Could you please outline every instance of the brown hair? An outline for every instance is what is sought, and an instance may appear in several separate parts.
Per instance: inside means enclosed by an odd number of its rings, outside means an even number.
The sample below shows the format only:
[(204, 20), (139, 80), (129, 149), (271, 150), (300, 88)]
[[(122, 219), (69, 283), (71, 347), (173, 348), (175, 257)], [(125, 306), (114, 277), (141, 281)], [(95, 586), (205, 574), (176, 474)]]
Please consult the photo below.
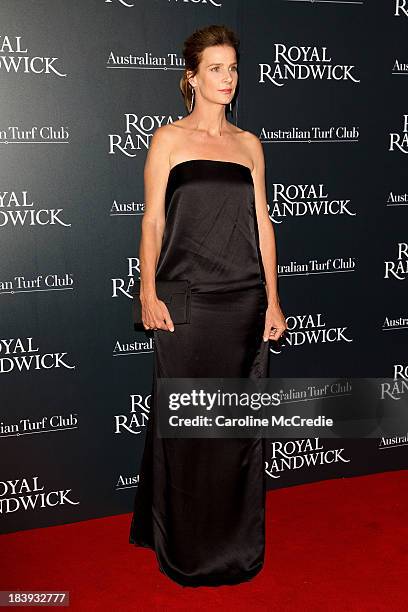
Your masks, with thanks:
[(192, 95), (192, 88), (187, 78), (187, 71), (192, 71), (190, 78), (197, 73), (204, 49), (211, 46), (220, 45), (229, 45), (235, 49), (238, 62), (239, 46), (239, 40), (235, 33), (230, 29), (223, 25), (211, 25), (204, 28), (197, 30), (185, 40), (183, 48), (183, 55), (185, 62), (185, 68), (184, 73), (180, 81), (180, 89), (182, 93), (187, 110), (190, 111)]

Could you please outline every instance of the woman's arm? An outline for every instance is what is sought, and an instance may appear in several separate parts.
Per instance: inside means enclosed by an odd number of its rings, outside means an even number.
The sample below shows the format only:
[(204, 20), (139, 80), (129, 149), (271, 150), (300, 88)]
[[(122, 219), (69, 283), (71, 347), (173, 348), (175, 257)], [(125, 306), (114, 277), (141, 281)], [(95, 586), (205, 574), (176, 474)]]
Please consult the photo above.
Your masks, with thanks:
[(275, 235), (273, 225), (270, 219), (267, 204), (265, 178), (265, 164), (262, 144), (256, 136), (252, 134), (251, 143), (252, 156), (254, 163), (252, 174), (254, 184), (255, 196), (255, 203), (258, 227), (259, 239), (263, 267), (264, 267), (268, 305), (265, 321), (264, 340), (272, 339), (277, 340), (287, 328), (286, 321), (280, 307), (277, 285), (277, 263)]
[(169, 156), (171, 149), (171, 138), (165, 125), (157, 129), (153, 135), (145, 162), (144, 173), (145, 209), (141, 225), (141, 236), (139, 252), (140, 272), (140, 298), (142, 306), (142, 319), (146, 329), (154, 328), (174, 330), (174, 326), (171, 320), (170, 315), (165, 304), (157, 298), (155, 281), (156, 269), (162, 246), (162, 241), (165, 224), (165, 196), (169, 173)]

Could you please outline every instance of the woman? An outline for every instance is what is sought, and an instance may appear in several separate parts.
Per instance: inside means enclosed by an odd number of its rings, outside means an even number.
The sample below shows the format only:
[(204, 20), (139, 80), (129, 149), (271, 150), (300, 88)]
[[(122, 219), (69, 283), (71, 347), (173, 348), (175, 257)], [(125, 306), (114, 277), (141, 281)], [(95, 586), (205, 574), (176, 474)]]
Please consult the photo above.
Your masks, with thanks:
[[(151, 408), (129, 540), (132, 544), (153, 548), (162, 572), (182, 586), (211, 586), (237, 583), (250, 579), (261, 570), (264, 560), (265, 501), (264, 444), (262, 439), (165, 439), (158, 436), (155, 429), (157, 421), (155, 398), (156, 378), (189, 377), (268, 377), (269, 339), (277, 340), (287, 327), (278, 299), (274, 232), (267, 209), (262, 146), (256, 136), (226, 121), (225, 110), (235, 96), (238, 80), (237, 65), (238, 41), (234, 33), (225, 27), (213, 25), (197, 31), (186, 40), (183, 52), (186, 68), (180, 84), (189, 113), (187, 117), (156, 130), (152, 139), (144, 170), (146, 203), (140, 248), (140, 299), (145, 330), (154, 330), (154, 370)], [(189, 279), (191, 286), (191, 320), (189, 324), (175, 326), (165, 303), (157, 298), (154, 279), (167, 280)]]

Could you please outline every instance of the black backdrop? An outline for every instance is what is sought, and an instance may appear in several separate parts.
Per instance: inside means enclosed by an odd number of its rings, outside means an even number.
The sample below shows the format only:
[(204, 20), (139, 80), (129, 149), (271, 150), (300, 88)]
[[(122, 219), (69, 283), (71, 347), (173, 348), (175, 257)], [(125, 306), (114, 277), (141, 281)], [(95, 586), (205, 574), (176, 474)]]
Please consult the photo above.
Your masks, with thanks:
[[(231, 120), (259, 136), (266, 154), (268, 203), (277, 238), (280, 298), (289, 326), (286, 343), (278, 352), (271, 342), (271, 376), (380, 376), (407, 379), (407, 254), (408, 52), (407, 46), (408, 4), (405, 0), (328, 1), (312, 2), (273, 0), (76, 0), (2, 0), (0, 47), (0, 175), (2, 184), (0, 206), (0, 321), (1, 441), (0, 510), (4, 532), (132, 511), (150, 401), (153, 346), (143, 333), (134, 333), (131, 322), (131, 286), (139, 274), (138, 249), (143, 209), (143, 167), (150, 139), (158, 126), (186, 115), (178, 85), (183, 69), (182, 42), (193, 30), (215, 22), (233, 28), (241, 38), (240, 89)], [(267, 441), (266, 487), (273, 488), (331, 478), (406, 468), (406, 437), (398, 439)]]

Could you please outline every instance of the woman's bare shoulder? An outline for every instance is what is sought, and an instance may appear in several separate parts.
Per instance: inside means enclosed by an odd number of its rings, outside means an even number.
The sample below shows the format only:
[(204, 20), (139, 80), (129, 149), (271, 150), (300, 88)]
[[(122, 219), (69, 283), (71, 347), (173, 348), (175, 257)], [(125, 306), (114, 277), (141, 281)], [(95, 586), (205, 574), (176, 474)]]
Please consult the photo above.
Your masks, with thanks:
[(244, 130), (237, 127), (239, 126), (234, 126), (235, 130), (233, 136), (235, 143), (235, 151), (241, 151), (244, 157), (246, 157), (252, 166), (253, 169), (256, 165), (260, 153), (259, 148), (262, 148), (259, 138), (253, 133), (248, 130)]
[(189, 124), (190, 123), (189, 118), (184, 117), (180, 119), (173, 121), (166, 125), (165, 127), (169, 127), (171, 128), (175, 127), (183, 129), (190, 129)]
[(250, 150), (257, 149), (258, 146), (260, 146), (260, 142), (259, 138), (255, 134), (248, 130), (244, 130), (237, 127), (239, 126), (234, 126), (235, 130), (234, 130), (233, 134), (236, 138), (239, 143), (246, 148)]
[(248, 130), (242, 130), (240, 136), (245, 145), (251, 153), (252, 155), (259, 156), (262, 149), (262, 145), (260, 140), (258, 136)]
[(159, 127), (155, 130), (153, 134), (153, 138), (157, 141), (171, 141), (175, 136), (175, 132), (178, 131), (171, 128), (172, 124), (167, 124)]
[(148, 155), (149, 159), (155, 159), (159, 163), (167, 162), (170, 169), (170, 160), (172, 152), (177, 146), (180, 139), (181, 133), (180, 135), (181, 130), (174, 129), (170, 123), (159, 127), (154, 132), (149, 147), (149, 153)]
[(248, 142), (252, 142), (256, 139), (257, 140), (259, 140), (257, 136), (253, 133), (248, 130), (243, 130), (245, 129), (238, 128), (238, 126), (234, 126), (236, 129), (236, 135), (242, 137), (243, 140), (247, 140)]
[(176, 145), (180, 138), (184, 138), (187, 127), (177, 121), (177, 122), (170, 123), (159, 127), (154, 131), (153, 137), (158, 145), (160, 142), (160, 144), (167, 147), (169, 151)]

